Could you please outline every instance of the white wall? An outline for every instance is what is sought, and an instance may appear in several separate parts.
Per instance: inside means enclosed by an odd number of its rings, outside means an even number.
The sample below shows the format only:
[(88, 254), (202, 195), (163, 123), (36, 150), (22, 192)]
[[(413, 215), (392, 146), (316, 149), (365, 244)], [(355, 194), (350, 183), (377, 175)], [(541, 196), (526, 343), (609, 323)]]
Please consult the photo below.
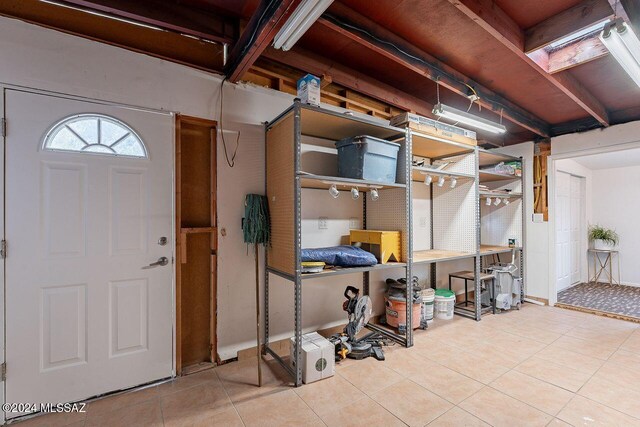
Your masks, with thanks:
[(622, 282), (626, 284), (640, 285), (640, 264), (637, 259), (637, 255), (640, 251), (640, 224), (637, 220), (640, 209), (640, 190), (638, 184), (640, 180), (640, 166), (593, 170), (592, 202), (592, 223), (616, 230), (621, 237), (619, 246), (620, 254), (620, 263)]
[[(156, 109), (219, 120), (220, 77), (180, 65), (6, 18), (0, 18), (0, 79), (0, 83), (21, 86), (139, 107)], [(218, 211), (219, 227), (226, 235), (219, 234), (218, 281), (218, 349), (222, 359), (235, 357), (238, 350), (255, 345), (255, 310), (253, 260), (252, 252), (242, 241), (241, 224), (244, 196), (248, 193), (264, 193), (264, 121), (270, 120), (291, 104), (293, 97), (279, 92), (250, 86), (225, 84), (223, 129), (230, 153), (233, 149), (238, 130), (240, 134), (240, 144), (234, 169), (225, 163), (222, 141), (218, 136)], [(304, 321), (305, 327), (314, 328), (345, 322), (341, 307), (343, 286), (315, 281), (305, 285), (303, 296), (306, 311)], [(275, 278), (271, 287), (276, 304), (271, 314), (273, 332), (280, 338), (288, 337), (293, 321), (293, 294), (291, 285)], [(304, 204), (305, 229), (311, 230), (316, 226), (314, 237), (323, 240), (317, 229), (317, 207), (332, 220), (331, 226), (346, 230), (349, 218), (360, 216), (360, 210), (350, 205), (334, 212), (322, 197), (317, 206)], [(353, 277), (345, 277), (344, 284), (350, 283)]]

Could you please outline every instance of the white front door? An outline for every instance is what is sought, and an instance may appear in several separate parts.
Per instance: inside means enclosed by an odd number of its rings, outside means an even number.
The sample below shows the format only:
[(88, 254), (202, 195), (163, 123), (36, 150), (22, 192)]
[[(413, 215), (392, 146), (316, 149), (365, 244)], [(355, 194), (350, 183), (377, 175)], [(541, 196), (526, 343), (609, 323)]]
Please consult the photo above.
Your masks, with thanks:
[[(5, 233), (9, 253), (5, 261), (6, 281), (6, 402), (55, 403), (79, 400), (171, 376), (173, 368), (172, 318), (173, 184), (173, 117), (169, 115), (13, 90), (5, 90), (5, 115), (7, 120)], [(165, 256), (169, 264), (143, 268)], [(52, 147), (43, 147), (43, 140), (48, 140)], [(56, 127), (65, 118), (71, 119)]]
[(583, 178), (571, 175), (570, 180), (570, 267), (570, 282), (572, 285), (581, 281), (581, 271), (583, 254), (581, 250), (582, 235), (583, 231), (582, 210), (583, 203), (582, 186)]
[(571, 262), (570, 257), (571, 251), (570, 242), (571, 238), (570, 233), (571, 224), (570, 203), (570, 190), (571, 176), (563, 172), (558, 172), (556, 176), (556, 194), (555, 201), (556, 215), (555, 219), (556, 229), (556, 263), (557, 285), (557, 291), (563, 290), (571, 285), (571, 277), (570, 268)]

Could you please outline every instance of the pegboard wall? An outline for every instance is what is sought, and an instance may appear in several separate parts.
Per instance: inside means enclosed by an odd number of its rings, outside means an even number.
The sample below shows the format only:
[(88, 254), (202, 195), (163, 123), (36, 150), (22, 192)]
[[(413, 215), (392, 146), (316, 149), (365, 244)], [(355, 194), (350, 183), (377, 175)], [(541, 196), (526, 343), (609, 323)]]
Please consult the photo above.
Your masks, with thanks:
[(432, 202), (433, 216), (433, 245), (435, 249), (470, 252), (476, 252), (477, 248), (476, 219), (476, 201), (475, 182), (471, 180), (459, 180), (455, 188), (450, 188), (448, 180), (441, 188), (433, 183), (433, 198)]
[(432, 249), (431, 244), (431, 205), (430, 186), (415, 182), (412, 189), (413, 241), (413, 251), (419, 251)]
[(399, 231), (402, 232), (403, 261), (408, 259), (408, 246), (409, 242), (406, 224), (406, 196), (404, 188), (393, 188), (391, 189), (384, 189), (379, 191), (379, 198), (377, 201), (367, 200), (366, 217), (367, 230)]
[[(452, 163), (446, 166), (443, 171), (445, 171), (475, 175), (475, 154), (471, 153), (471, 154), (462, 155), (448, 158), (441, 160), (444, 161), (451, 161)], [(437, 160), (433, 162), (437, 162)]]
[(522, 211), (523, 207), (522, 198), (517, 199), (512, 199), (508, 205), (502, 203), (496, 207), (493, 203), (489, 207), (485, 203), (485, 199), (481, 199), (481, 244), (507, 246), (509, 239), (513, 238), (517, 239), (517, 246), (522, 246), (523, 242)]

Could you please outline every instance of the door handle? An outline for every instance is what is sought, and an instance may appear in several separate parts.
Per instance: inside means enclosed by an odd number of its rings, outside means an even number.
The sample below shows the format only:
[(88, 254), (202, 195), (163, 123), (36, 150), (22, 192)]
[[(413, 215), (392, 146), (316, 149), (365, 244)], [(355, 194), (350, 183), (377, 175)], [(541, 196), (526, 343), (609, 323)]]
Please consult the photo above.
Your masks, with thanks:
[(147, 269), (152, 268), (158, 266), (166, 266), (169, 262), (168, 258), (166, 257), (161, 257), (155, 262), (151, 263), (147, 266), (143, 267), (143, 269)]

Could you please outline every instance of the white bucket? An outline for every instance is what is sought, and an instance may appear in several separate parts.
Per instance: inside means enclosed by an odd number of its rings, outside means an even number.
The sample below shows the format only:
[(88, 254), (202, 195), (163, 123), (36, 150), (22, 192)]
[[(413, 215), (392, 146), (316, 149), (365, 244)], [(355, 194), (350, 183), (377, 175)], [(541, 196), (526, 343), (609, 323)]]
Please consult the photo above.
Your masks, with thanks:
[(422, 291), (422, 318), (428, 322), (432, 322), (434, 315), (434, 311), (435, 291), (432, 289), (426, 289)]
[(449, 320), (453, 319), (454, 314), (455, 296), (450, 297), (446, 297), (435, 295), (435, 317), (438, 319)]

